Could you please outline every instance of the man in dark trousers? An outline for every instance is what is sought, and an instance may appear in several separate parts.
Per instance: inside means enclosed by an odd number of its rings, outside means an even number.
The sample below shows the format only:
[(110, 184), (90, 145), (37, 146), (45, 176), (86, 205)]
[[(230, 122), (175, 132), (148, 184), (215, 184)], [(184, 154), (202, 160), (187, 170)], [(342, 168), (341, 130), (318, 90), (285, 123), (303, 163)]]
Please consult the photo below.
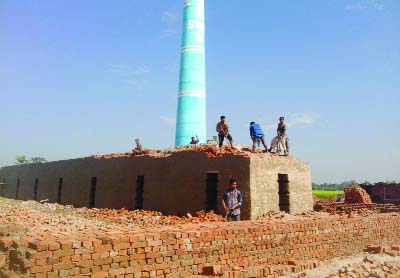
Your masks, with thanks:
[(279, 153), (283, 150), (285, 155), (289, 155), (289, 140), (287, 136), (287, 126), (285, 122), (284, 121), (284, 117), (280, 117), (277, 129), (277, 136), (272, 140), (271, 145), (271, 152), (280, 154)]
[(229, 188), (224, 194), (222, 202), (224, 209), (226, 213), (226, 217), (228, 221), (240, 221), (240, 215), (241, 213), (240, 208), (242, 205), (243, 200), (241, 192), (237, 189), (238, 183), (236, 179), (230, 179), (229, 183), (230, 187)]
[(250, 125), (250, 136), (253, 142), (252, 151), (253, 152), (255, 152), (256, 148), (256, 145), (257, 141), (261, 141), (265, 149), (265, 152), (268, 152), (268, 148), (266, 143), (265, 142), (264, 138), (264, 134), (259, 124), (255, 123), (256, 122), (251, 122)]
[(216, 127), (216, 131), (218, 132), (219, 142), (220, 153), (221, 151), (222, 153), (222, 148), (225, 137), (229, 140), (231, 148), (233, 148), (233, 141), (232, 137), (229, 132), (229, 126), (226, 122), (225, 120), (225, 116), (221, 116), (220, 119), (220, 123), (219, 121)]

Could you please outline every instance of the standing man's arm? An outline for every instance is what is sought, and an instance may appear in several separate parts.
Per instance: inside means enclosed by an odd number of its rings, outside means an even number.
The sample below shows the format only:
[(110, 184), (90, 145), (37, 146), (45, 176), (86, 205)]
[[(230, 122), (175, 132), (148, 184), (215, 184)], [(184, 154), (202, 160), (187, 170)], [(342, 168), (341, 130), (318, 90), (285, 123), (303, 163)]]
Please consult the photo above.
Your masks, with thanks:
[(226, 201), (227, 195), (225, 192), (223, 197), (222, 204), (225, 211), (229, 210), (228, 209), (226, 206), (225, 199)]

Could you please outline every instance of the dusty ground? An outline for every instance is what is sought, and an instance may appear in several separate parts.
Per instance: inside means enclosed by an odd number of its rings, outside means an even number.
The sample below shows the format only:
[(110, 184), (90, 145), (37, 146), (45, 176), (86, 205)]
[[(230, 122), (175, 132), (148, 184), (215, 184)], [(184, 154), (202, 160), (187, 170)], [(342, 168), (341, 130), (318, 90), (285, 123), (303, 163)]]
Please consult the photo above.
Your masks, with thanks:
[(286, 278), (299, 278), (303, 277), (312, 278), (339, 278), (343, 277), (348, 278), (368, 277), (387, 278), (396, 278), (400, 277), (400, 256), (391, 256), (385, 253), (379, 254), (360, 253), (359, 255), (350, 257), (340, 258), (336, 258), (328, 262), (323, 262), (320, 267), (297, 274), (286, 276)]

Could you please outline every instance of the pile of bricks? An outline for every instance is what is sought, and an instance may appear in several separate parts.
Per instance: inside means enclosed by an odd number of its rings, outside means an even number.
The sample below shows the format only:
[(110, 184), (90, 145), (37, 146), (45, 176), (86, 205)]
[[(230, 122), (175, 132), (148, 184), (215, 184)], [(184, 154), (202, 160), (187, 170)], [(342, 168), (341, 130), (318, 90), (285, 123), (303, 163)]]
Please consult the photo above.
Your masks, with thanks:
[(213, 211), (209, 212), (201, 211), (197, 212), (195, 217), (188, 213), (186, 217), (172, 216), (166, 216), (159, 212), (140, 210), (130, 211), (123, 208), (119, 210), (113, 209), (90, 209), (84, 208), (82, 209), (76, 209), (75, 212), (83, 215), (97, 218), (106, 221), (110, 221), (115, 223), (138, 226), (141, 227), (148, 227), (161, 226), (174, 225), (190, 223), (217, 222), (226, 221), (221, 215), (216, 215)]
[(325, 212), (331, 214), (343, 215), (351, 213), (356, 214), (362, 215), (362, 216), (379, 213), (400, 212), (400, 205), (388, 204), (374, 204), (376, 203), (368, 204), (364, 204), (360, 203), (356, 204), (336, 203), (315, 202), (314, 207), (314, 211), (319, 212)]
[(235, 146), (235, 148), (224, 146), (221, 152), (218, 146), (205, 144), (199, 145), (190, 145), (181, 147), (169, 148), (165, 150), (155, 150), (147, 149), (141, 154), (135, 154), (131, 152), (122, 153), (100, 154), (95, 154), (87, 158), (103, 159), (124, 158), (128, 158), (134, 156), (143, 156), (162, 157), (167, 156), (173, 153), (184, 152), (190, 151), (193, 152), (201, 152), (205, 154), (209, 158), (214, 158), (221, 157), (227, 154), (238, 156), (243, 156), (247, 157), (251, 156), (251, 151), (248, 147), (244, 147), (241, 145)]
[(346, 188), (344, 189), (345, 193), (345, 203), (351, 204), (355, 203), (370, 204), (372, 203), (371, 199), (369, 195), (364, 189), (360, 188)]
[[(8, 208), (6, 213), (0, 210), (0, 226), (18, 219), (27, 231), (16, 235), (11, 234), (0, 239), (0, 251), (4, 262), (0, 270), (0, 276), (5, 277), (9, 272), (18, 273), (19, 277), (80, 277), (84, 276), (96, 278), (107, 277), (193, 277), (197, 275), (208, 275), (209, 271), (221, 273), (222, 277), (243, 277), (250, 274), (254, 277), (276, 277), (318, 266), (318, 261), (330, 259), (337, 256), (352, 255), (361, 251), (371, 245), (381, 246), (382, 244), (395, 245), (400, 243), (400, 213), (373, 214), (365, 217), (357, 216), (352, 217), (317, 215), (288, 220), (284, 218), (266, 221), (218, 222), (208, 222), (196, 224), (185, 224), (147, 229), (127, 226), (122, 224), (114, 225), (93, 225), (91, 218), (84, 220), (87, 225), (75, 227), (73, 218), (68, 229), (62, 229), (63, 221), (71, 217), (62, 213), (38, 210), (36, 215), (29, 207), (25, 209), (26, 218), (21, 218), (20, 206), (15, 205), (16, 209)], [(56, 217), (56, 213), (61, 217), (57, 225), (45, 222)], [(40, 226), (31, 225), (33, 217), (39, 218)]]
[(339, 270), (337, 274), (333, 274), (328, 276), (328, 278), (356, 277), (363, 278), (371, 277), (392, 278), (396, 278), (400, 277), (400, 262), (396, 261), (384, 261), (378, 258), (371, 256), (366, 256), (362, 263), (353, 263), (343, 267)]

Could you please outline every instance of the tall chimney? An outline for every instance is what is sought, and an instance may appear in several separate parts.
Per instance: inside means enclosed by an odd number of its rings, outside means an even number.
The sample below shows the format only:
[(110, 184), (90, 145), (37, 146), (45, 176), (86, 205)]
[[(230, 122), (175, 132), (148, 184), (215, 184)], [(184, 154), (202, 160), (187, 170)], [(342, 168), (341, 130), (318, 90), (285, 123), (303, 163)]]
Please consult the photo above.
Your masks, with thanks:
[(204, 0), (184, 0), (183, 28), (182, 37), (181, 59), (180, 70), (180, 77), (178, 99), (175, 146), (180, 146), (188, 144), (193, 136), (198, 136), (200, 142), (206, 142), (206, 91), (205, 68), (205, 43)]

